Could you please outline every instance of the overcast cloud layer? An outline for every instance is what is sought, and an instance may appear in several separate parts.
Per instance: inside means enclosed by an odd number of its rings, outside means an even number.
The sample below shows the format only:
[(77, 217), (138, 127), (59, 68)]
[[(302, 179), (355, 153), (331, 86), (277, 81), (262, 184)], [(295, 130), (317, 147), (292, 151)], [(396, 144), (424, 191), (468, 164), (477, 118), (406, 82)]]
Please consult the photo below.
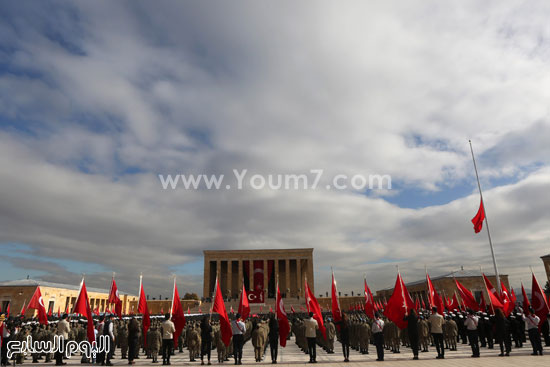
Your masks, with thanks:
[[(500, 271), (510, 275), (513, 286), (529, 282), (529, 264), (542, 281), (545, 277), (540, 256), (550, 252), (550, 126), (549, 122), (550, 78), (550, 2), (524, 1), (245, 2), (122, 1), (65, 2), (1, 2), (0, 41), (0, 245), (3, 250), (1, 278), (5, 280), (29, 275), (51, 281), (77, 283), (85, 271), (89, 285), (106, 288), (113, 270), (122, 291), (136, 293), (139, 273), (143, 271), (147, 293), (169, 293), (171, 275), (177, 273), (181, 290), (202, 292), (202, 250), (212, 249), (314, 248), (317, 294), (328, 288), (330, 267), (334, 267), (341, 290), (361, 290), (363, 272), (374, 290), (394, 284), (397, 263), (406, 281), (423, 277), (425, 264), (433, 276), (463, 267), (492, 271), (486, 231), (474, 236), (471, 220), (480, 204), (468, 143), (471, 138), (476, 149), (488, 215)], [(324, 168), (326, 177), (336, 174), (391, 174), (394, 190), (379, 192), (308, 190), (162, 190), (157, 174), (199, 173), (231, 175), (234, 168), (257, 173), (308, 173), (310, 169)]]

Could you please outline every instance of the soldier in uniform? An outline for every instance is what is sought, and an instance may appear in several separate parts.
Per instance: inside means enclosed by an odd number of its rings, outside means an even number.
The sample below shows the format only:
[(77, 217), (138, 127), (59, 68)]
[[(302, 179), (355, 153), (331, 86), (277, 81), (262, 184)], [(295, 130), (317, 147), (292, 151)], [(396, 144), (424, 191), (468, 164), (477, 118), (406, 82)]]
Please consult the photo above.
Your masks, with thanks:
[(334, 341), (336, 334), (336, 329), (334, 324), (331, 319), (328, 319), (326, 325), (327, 347), (327, 353), (332, 354), (334, 353)]
[(424, 352), (428, 352), (430, 350), (428, 349), (430, 342), (430, 329), (428, 321), (422, 316), (420, 317), (419, 326), (419, 332), (420, 342), (422, 350), (420, 351)]
[(444, 333), (445, 343), (451, 351), (456, 351), (457, 349), (457, 344), (458, 328), (456, 322), (450, 317), (452, 316), (447, 316), (447, 320), (444, 325)]
[(158, 329), (157, 324), (153, 324), (153, 326), (150, 330), (150, 333), (148, 333), (148, 339), (147, 343), (149, 348), (152, 359), (152, 363), (158, 363), (158, 356), (159, 354), (162, 341), (161, 339), (161, 335)]
[(125, 322), (121, 322), (118, 324), (117, 331), (117, 339), (121, 353), (121, 359), (127, 359), (128, 347), (128, 332), (127, 325)]
[(201, 338), (196, 326), (195, 325), (191, 325), (188, 331), (188, 333), (187, 344), (189, 352), (189, 357), (191, 362), (194, 362), (196, 357), (198, 356), (200, 352), (201, 342)]

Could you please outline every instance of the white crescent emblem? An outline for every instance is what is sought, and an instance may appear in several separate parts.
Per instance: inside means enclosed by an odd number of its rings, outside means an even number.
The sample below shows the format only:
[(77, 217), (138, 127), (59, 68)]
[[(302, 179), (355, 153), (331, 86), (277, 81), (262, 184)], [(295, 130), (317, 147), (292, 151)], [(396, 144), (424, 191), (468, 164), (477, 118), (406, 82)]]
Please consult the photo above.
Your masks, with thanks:
[(286, 316), (287, 315), (284, 309), (284, 307), (283, 302), (282, 297), (279, 302), (279, 309), (282, 314)]
[(40, 296), (38, 301), (40, 305), (44, 308), (45, 308), (44, 302), (42, 296)]
[(257, 298), (256, 294), (252, 293), (249, 293), (247, 296), (250, 301), (252, 301), (256, 299)]

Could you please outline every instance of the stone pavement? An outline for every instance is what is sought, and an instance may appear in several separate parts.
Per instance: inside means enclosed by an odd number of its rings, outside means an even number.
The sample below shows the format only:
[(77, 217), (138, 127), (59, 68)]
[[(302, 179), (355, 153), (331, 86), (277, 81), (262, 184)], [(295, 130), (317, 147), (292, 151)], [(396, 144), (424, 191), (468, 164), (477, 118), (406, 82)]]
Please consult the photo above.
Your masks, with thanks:
[[(532, 367), (543, 366), (548, 367), (550, 363), (550, 349), (547, 356), (530, 356), (532, 350), (528, 341), (523, 348), (513, 349), (510, 357), (498, 357), (499, 349), (489, 350), (485, 348), (481, 348), (481, 358), (474, 359), (470, 357), (471, 353), (469, 346), (458, 344), (458, 351), (453, 352), (446, 350), (444, 360), (435, 359), (436, 353), (434, 348), (430, 348), (430, 352), (420, 354), (418, 361), (412, 360), (412, 354), (409, 348), (402, 348), (401, 353), (396, 354), (386, 351), (384, 362), (376, 362), (376, 352), (374, 346), (370, 346), (368, 355), (363, 355), (355, 351), (350, 351), (350, 363), (344, 363), (339, 342), (336, 345), (336, 354), (329, 354), (317, 347), (317, 366), (339, 366), (344, 367), (371, 366), (422, 367), (427, 366), (470, 367), (502, 367), (511, 366)], [(287, 342), (287, 348), (279, 348), (279, 364), (288, 365), (311, 365), (306, 363), (309, 359), (307, 355), (300, 351), (293, 339)], [(188, 350), (183, 353), (176, 353), (171, 359), (171, 366), (200, 366), (200, 359), (194, 362), (189, 362)], [(254, 360), (254, 353), (251, 343), (247, 342), (243, 351), (243, 365), (258, 365)], [(153, 365), (150, 359), (144, 359), (142, 355), (136, 362), (136, 366), (162, 366), (162, 357), (159, 355), (159, 363)], [(67, 365), (82, 366), (80, 358), (74, 357), (66, 361)], [(266, 356), (260, 365), (270, 365), (269, 346), (266, 351)], [(115, 358), (112, 363), (120, 366), (127, 365), (127, 360), (122, 360)], [(212, 353), (212, 365), (218, 365), (215, 349)], [(234, 366), (232, 358), (229, 362), (225, 362), (224, 366)], [(33, 365), (27, 360), (25, 364)]]

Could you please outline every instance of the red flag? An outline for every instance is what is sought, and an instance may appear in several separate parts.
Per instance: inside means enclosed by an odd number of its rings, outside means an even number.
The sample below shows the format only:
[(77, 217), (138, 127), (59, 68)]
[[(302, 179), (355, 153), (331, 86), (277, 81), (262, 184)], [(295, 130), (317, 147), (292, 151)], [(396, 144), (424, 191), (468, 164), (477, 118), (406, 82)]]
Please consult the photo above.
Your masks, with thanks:
[(482, 274), (483, 279), (485, 284), (489, 299), (492, 308), (494, 313), (494, 308), (499, 308), (504, 309), (504, 306), (498, 295), (497, 291), (492, 285), (489, 280), (485, 275), (486, 274)]
[(259, 312), (262, 313), (263, 309), (263, 306), (260, 306), (260, 308)]
[(457, 310), (461, 309), (460, 308), (460, 305), (456, 296), (456, 292), (453, 296), (452, 300), (449, 305), (448, 309), (451, 311), (456, 309)]
[(161, 308), (160, 313), (162, 315), (164, 315), (164, 311), (162, 306)]
[(300, 306), (300, 310), (303, 312), (306, 312), (308, 310), (302, 306)]
[(485, 219), (484, 207), (483, 202), (481, 199), (479, 209), (476, 215), (471, 221), (473, 224), (475, 233), (479, 233), (482, 229), (483, 224), (483, 220)]
[(532, 292), (531, 305), (534, 310), (536, 315), (540, 318), (539, 329), (546, 322), (548, 313), (550, 313), (550, 310), (544, 293), (538, 282), (533, 272), (532, 277)]
[(404, 320), (405, 315), (409, 313), (411, 309), (414, 309), (414, 303), (411, 298), (409, 293), (402, 279), (400, 274), (398, 273), (394, 289), (392, 295), (387, 303), (387, 304), (383, 313), (401, 329), (407, 327), (408, 322)]
[(117, 315), (121, 320), (122, 318), (122, 300), (120, 299), (119, 292), (114, 278), (113, 276), (112, 280), (109, 297), (108, 298), (108, 303), (110, 304), (114, 304), (115, 306), (114, 310)]
[(46, 316), (51, 317), (52, 317), (53, 308), (54, 307), (48, 309), (48, 315)]
[(242, 291), (240, 296), (238, 312), (241, 316), (241, 320), (246, 320), (250, 314), (250, 308), (248, 298), (245, 287), (243, 282)]
[(284, 348), (286, 345), (287, 337), (290, 331), (289, 320), (288, 322), (287, 314), (285, 310), (283, 300), (280, 291), (278, 283), (277, 285), (276, 308), (276, 314), (279, 326), (279, 330), (280, 344)]
[(340, 322), (342, 319), (342, 313), (339, 302), (337, 294), (336, 282), (335, 280), (334, 273), (332, 273), (332, 278), (331, 297), (332, 313), (335, 324), (336, 323)]
[(143, 331), (142, 335), (144, 336), (143, 339), (145, 347), (147, 347), (146, 337), (145, 337), (150, 326), (150, 315), (145, 293), (144, 288), (142, 282), (142, 278), (140, 275), (140, 286), (139, 297), (138, 308), (137, 312), (142, 314), (142, 327)]
[(65, 312), (65, 314), (69, 314), (69, 302), (67, 302)]
[(271, 304), (270, 307), (269, 312), (272, 313), (273, 313), (273, 310)]
[(439, 314), (443, 314), (444, 312), (444, 305), (442, 300), (440, 296), (435, 289), (431, 280), (428, 274), (426, 273), (427, 284), (428, 290), (428, 299), (430, 306), (430, 308), (435, 307), (436, 307)]
[(513, 310), (514, 310), (515, 306), (511, 299), (511, 297), (504, 283), (501, 283), (501, 288), (502, 290), (501, 295), (501, 299), (503, 303), (504, 306), (503, 311), (506, 317), (508, 317)]
[(20, 312), (20, 316), (23, 317), (24, 317), (24, 316), (26, 312), (26, 300), (25, 298), (24, 303)]
[(522, 289), (523, 301), (522, 305), (524, 310), (528, 310), (530, 306), (530, 302), (528, 298), (525, 290), (523, 284), (521, 284)]
[(295, 310), (293, 306), (291, 304), (291, 312), (294, 313), (295, 313)]
[(464, 303), (465, 307), (472, 309), (474, 311), (479, 311), (479, 306), (471, 292), (465, 287), (457, 280), (455, 278), (455, 283), (463, 303)]
[(174, 343), (176, 349), (178, 346), (178, 340), (185, 326), (186, 321), (178, 290), (176, 284), (176, 280), (174, 279), (173, 301), (172, 304), (171, 313), (175, 328), (174, 337)]
[(420, 307), (420, 302), (418, 298), (416, 298), (415, 301), (415, 310), (418, 310), (416, 311), (420, 310), (421, 306)]
[(6, 312), (6, 318), (9, 318), (10, 314), (10, 310), (11, 302), (9, 303), (8, 304)]
[(60, 312), (60, 307), (58, 307), (57, 316), (59, 319), (61, 315)]
[(216, 278), (216, 290), (213, 305), (212, 311), (219, 314), (220, 327), (223, 341), (226, 346), (229, 346), (230, 341), (232, 336), (232, 332), (231, 327), (228, 316), (226, 310), (223, 298), (219, 284), (219, 280), (220, 279)]
[(320, 309), (319, 304), (309, 287), (306, 279), (305, 284), (305, 295), (306, 305), (309, 312), (313, 312), (313, 317), (317, 322), (324, 339), (326, 339), (326, 331), (324, 326), (322, 313)]
[(87, 333), (88, 341), (91, 343), (95, 342), (95, 334), (92, 313), (88, 298), (87, 291), (84, 280), (83, 278), (79, 295), (74, 306), (73, 313), (78, 313), (85, 316), (87, 319)]
[(373, 319), (374, 319), (375, 308), (373, 296), (371, 291), (367, 283), (365, 277), (364, 281), (364, 285), (365, 291), (364, 289), (365, 295), (365, 312), (367, 316)]
[(190, 314), (190, 307), (188, 306), (187, 314)]
[(100, 316), (99, 307), (99, 305), (93, 310), (93, 314), (97, 315), (95, 316)]
[(510, 294), (510, 299), (514, 306), (514, 308), (515, 308), (517, 300), (517, 298), (514, 290), (512, 287)]
[(48, 323), (47, 315), (46, 310), (44, 305), (44, 301), (41, 294), (40, 288), (38, 285), (33, 296), (30, 301), (27, 308), (30, 309), (35, 309), (38, 311), (38, 315), (39, 323), (45, 325), (49, 324)]
[(233, 314), (234, 314), (234, 310), (231, 304), (230, 309), (230, 313)]
[(424, 299), (422, 299), (422, 308), (425, 309), (426, 309), (426, 305)]
[(486, 312), (487, 308), (487, 307), (483, 292), (481, 292), (480, 301), (479, 305), (480, 311), (485, 312)]
[(199, 314), (202, 314), (202, 311), (200, 307), (199, 308), (198, 310)]

